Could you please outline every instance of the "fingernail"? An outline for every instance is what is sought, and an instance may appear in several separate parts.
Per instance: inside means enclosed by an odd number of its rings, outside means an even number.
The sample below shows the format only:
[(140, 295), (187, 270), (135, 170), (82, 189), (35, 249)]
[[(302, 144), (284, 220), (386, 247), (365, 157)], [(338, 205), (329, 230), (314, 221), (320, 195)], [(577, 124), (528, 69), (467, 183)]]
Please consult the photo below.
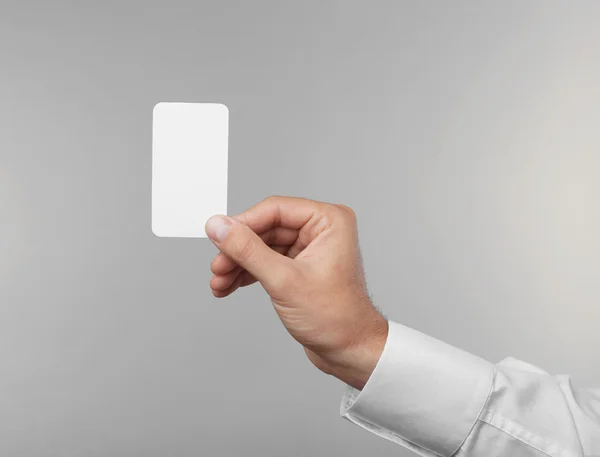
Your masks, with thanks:
[(217, 242), (221, 242), (226, 236), (231, 227), (232, 223), (226, 216), (219, 215), (215, 215), (210, 218), (207, 222), (205, 226), (205, 231), (209, 237)]

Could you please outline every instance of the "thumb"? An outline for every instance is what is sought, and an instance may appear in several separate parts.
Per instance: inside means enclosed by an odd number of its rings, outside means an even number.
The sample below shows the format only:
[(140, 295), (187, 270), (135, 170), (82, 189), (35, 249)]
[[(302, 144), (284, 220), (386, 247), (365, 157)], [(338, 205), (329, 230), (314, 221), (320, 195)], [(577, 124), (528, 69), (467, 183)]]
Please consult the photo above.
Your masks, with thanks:
[(285, 275), (290, 271), (289, 258), (280, 254), (266, 245), (260, 237), (249, 227), (241, 222), (223, 215), (211, 216), (205, 226), (205, 231), (217, 248), (256, 278), (262, 284), (265, 289), (275, 290), (283, 283)]

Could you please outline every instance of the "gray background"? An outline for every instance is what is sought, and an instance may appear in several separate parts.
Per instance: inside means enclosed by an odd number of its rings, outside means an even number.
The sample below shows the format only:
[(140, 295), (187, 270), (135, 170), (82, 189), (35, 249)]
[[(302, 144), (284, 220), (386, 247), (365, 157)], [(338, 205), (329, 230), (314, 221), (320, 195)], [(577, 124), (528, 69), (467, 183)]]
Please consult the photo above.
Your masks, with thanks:
[(272, 193), (347, 204), (356, 210), (368, 283), (376, 304), (392, 319), (493, 361), (512, 355), (556, 374), (571, 374), (579, 385), (600, 386), (600, 260), (600, 2), (481, 2), (203, 1), (0, 2), (0, 456), (201, 456), (413, 455), (339, 417), (343, 383), (316, 371), (283, 327), (258, 284), (221, 300), (211, 296), (209, 265), (217, 250), (207, 239), (158, 239), (150, 230), (151, 112), (157, 101), (223, 102), (230, 108), (229, 214), (239, 213)]

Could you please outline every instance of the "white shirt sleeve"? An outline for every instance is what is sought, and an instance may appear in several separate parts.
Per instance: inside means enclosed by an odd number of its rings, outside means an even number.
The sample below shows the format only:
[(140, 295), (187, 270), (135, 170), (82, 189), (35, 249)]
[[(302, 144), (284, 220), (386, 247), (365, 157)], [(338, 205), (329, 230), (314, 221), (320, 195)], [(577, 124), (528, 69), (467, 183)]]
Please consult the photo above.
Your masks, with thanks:
[(396, 322), (389, 321), (388, 337), (379, 361), (362, 391), (346, 385), (340, 409), (340, 416), (379, 436), (394, 442), (423, 457), (469, 457), (474, 456), (497, 457), (515, 456), (522, 457), (600, 457), (600, 389), (575, 388), (568, 375), (551, 375), (537, 367), (513, 358), (507, 358), (495, 364)]

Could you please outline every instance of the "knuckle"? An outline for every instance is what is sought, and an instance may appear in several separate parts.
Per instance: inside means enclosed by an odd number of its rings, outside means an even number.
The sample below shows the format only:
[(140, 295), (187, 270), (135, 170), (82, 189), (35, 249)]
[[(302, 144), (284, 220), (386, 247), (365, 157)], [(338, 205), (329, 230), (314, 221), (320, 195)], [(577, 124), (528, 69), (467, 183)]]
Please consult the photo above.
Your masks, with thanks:
[(247, 261), (251, 259), (254, 255), (255, 251), (255, 247), (253, 242), (251, 238), (247, 237), (237, 246), (237, 254), (240, 260)]
[(279, 200), (281, 196), (277, 195), (268, 195), (263, 201), (263, 202), (268, 203), (273, 203)]
[(338, 204), (337, 207), (342, 210), (345, 214), (353, 219), (356, 219), (356, 214), (354, 210), (348, 206), (342, 204)]

